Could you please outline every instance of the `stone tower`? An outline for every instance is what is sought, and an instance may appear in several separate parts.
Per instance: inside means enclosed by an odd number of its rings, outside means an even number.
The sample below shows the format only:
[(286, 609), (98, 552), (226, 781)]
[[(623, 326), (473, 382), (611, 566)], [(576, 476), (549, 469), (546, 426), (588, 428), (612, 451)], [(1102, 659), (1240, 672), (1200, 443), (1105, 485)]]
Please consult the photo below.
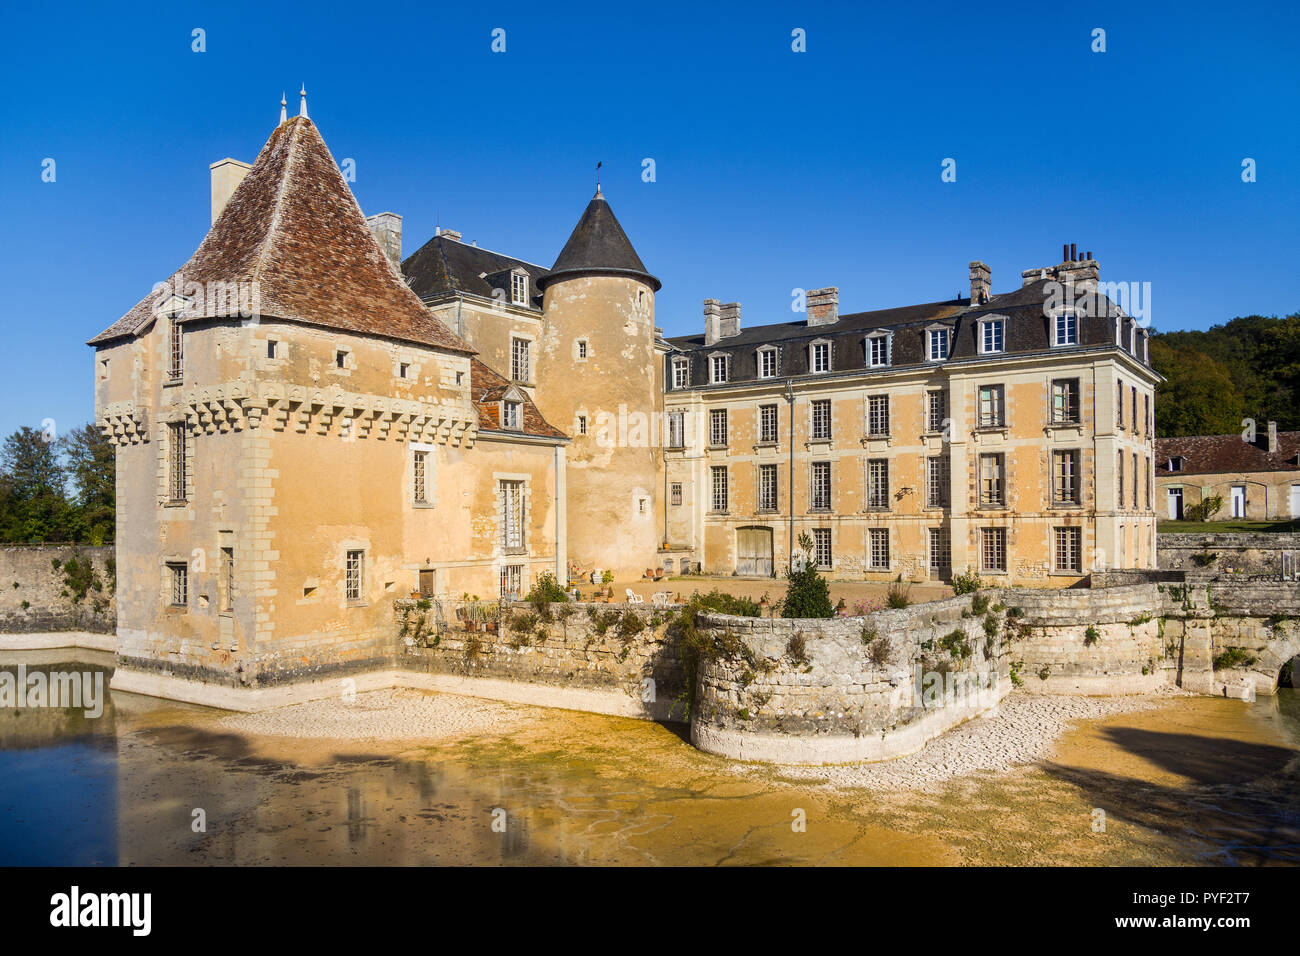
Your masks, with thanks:
[(620, 582), (656, 565), (661, 533), (662, 475), (659, 430), (661, 392), (656, 348), (654, 296), (662, 284), (646, 269), (598, 188), (551, 270), (538, 283), (543, 291), (544, 331), (538, 358), (537, 404), (542, 415), (572, 435), (567, 474), (568, 557), (580, 570), (613, 569)]

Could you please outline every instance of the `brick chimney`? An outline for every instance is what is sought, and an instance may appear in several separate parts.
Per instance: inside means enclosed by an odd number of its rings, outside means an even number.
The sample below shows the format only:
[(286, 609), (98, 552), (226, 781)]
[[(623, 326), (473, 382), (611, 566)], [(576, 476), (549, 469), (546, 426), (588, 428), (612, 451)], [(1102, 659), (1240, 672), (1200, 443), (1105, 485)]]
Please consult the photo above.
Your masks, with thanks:
[(252, 165), (230, 158), (225, 158), (210, 165), (211, 189), (211, 224), (215, 224), (225, 206), (250, 169)]
[(721, 339), (721, 305), (718, 299), (704, 299), (705, 336), (705, 346), (715, 345)]
[(384, 212), (366, 217), (366, 223), (390, 261), (400, 272), (402, 256), (402, 217), (396, 213)]
[(741, 327), (741, 303), (734, 302), (720, 305), (719, 334), (722, 339), (739, 334)]
[(807, 320), (807, 326), (823, 326), (833, 324), (838, 321), (838, 287), (828, 287), (823, 289), (808, 290), (806, 294)]
[(969, 263), (970, 289), (970, 296), (971, 304), (977, 306), (986, 303), (991, 295), (991, 269), (981, 261), (974, 261)]

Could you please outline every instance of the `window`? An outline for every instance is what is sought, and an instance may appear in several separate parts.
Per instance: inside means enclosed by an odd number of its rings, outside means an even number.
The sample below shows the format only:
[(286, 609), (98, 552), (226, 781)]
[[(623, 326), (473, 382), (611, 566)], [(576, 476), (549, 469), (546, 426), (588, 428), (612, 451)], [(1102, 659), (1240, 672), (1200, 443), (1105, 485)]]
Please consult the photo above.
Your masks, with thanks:
[(1144, 433), (1149, 439), (1152, 435), (1153, 429), (1151, 414), (1151, 397), (1150, 393), (1144, 393), (1144, 414), (1145, 428)]
[(1183, 470), (1185, 459), (1181, 456), (1174, 456), (1169, 461), (1168, 467), (1171, 472), (1179, 472)]
[(1122, 451), (1117, 453), (1116, 484), (1116, 496), (1117, 508), (1122, 509), (1124, 505), (1124, 454)]
[(1064, 379), (1052, 381), (1052, 422), (1057, 424), (1068, 423), (1079, 423), (1080, 400), (1079, 395), (1079, 379)]
[(764, 405), (759, 408), (759, 443), (774, 444), (778, 442), (778, 407), (774, 405)]
[(529, 300), (528, 292), (529, 288), (528, 276), (514, 271), (511, 275), (511, 291), (513, 304), (527, 304)]
[(868, 396), (868, 436), (888, 436), (890, 424), (889, 419), (889, 396)]
[(814, 440), (831, 440), (831, 404), (830, 400), (823, 399), (810, 402), (811, 416), (811, 426), (810, 437)]
[(499, 595), (503, 598), (516, 600), (520, 598), (522, 592), (523, 574), (523, 569), (521, 565), (503, 565), (500, 570), (499, 581)]
[(929, 569), (933, 572), (944, 572), (951, 569), (951, 541), (949, 529), (931, 528), (929, 532)]
[(169, 499), (173, 502), (183, 502), (187, 500), (187, 427), (184, 422), (168, 424), (168, 447)]
[(1132, 386), (1130, 395), (1131, 423), (1132, 430), (1135, 436), (1139, 433), (1139, 415), (1137, 390), (1136, 386)]
[(1053, 346), (1060, 346), (1074, 345), (1078, 344), (1078, 323), (1077, 314), (1072, 311), (1063, 311), (1055, 315)]
[(1060, 572), (1069, 572), (1080, 573), (1082, 569), (1082, 532), (1080, 528), (1069, 528), (1059, 527), (1054, 530), (1055, 540), (1055, 571)]
[(188, 603), (188, 565), (182, 562), (167, 563), (170, 591), (170, 605), (174, 607), (186, 607)]
[(413, 500), (417, 503), (427, 503), (427, 484), (426, 480), (428, 451), (420, 450), (413, 452)]
[(530, 343), (527, 339), (511, 338), (511, 379), (518, 382), (528, 382), (530, 378)]
[(1064, 450), (1062, 451), (1053, 451), (1053, 486), (1053, 505), (1076, 505), (1081, 504), (1080, 456), (1079, 450)]
[(811, 466), (810, 501), (810, 509), (815, 510), (831, 510), (831, 467), (830, 462), (813, 462)]
[(1000, 319), (991, 319), (981, 322), (980, 327), (981, 336), (980, 343), (980, 351), (985, 354), (992, 353), (999, 353), (1004, 351), (1004, 321)]
[(927, 356), (930, 361), (939, 361), (947, 358), (949, 353), (949, 329), (932, 329), (927, 332)]
[(891, 338), (887, 335), (876, 335), (867, 337), (866, 344), (867, 367), (884, 367), (890, 365), (891, 355)]
[(521, 428), (521, 403), (514, 401), (504, 401), (502, 404), (502, 427), (506, 429), (511, 429), (516, 430)]
[(364, 550), (349, 550), (346, 552), (345, 583), (346, 601), (350, 603), (357, 603), (362, 601), (364, 592)]
[(1116, 427), (1122, 429), (1124, 426), (1124, 387), (1122, 383), (1117, 383), (1116, 398)]
[(774, 348), (766, 348), (758, 351), (758, 374), (760, 378), (768, 378), (775, 377), (778, 373), (778, 351)]
[(174, 381), (180, 380), (183, 375), (183, 331), (178, 317), (172, 317), (169, 326), (169, 378)]
[(934, 433), (943, 432), (944, 424), (948, 417), (948, 394), (946, 390), (932, 390), (927, 393), (927, 431)]
[(991, 572), (1005, 572), (1007, 568), (1006, 551), (1006, 531), (1002, 528), (987, 528), (981, 530), (981, 570)]
[(980, 491), (979, 503), (981, 507), (1001, 507), (1005, 505), (1004, 473), (1004, 456), (1000, 454), (986, 454), (979, 457)]
[(584, 339), (579, 339), (577, 342), (577, 358), (580, 360), (585, 360), (588, 356), (588, 341)]
[(274, 339), (267, 339), (267, 359), (273, 359), (277, 358), (277, 350), (278, 342)]
[(728, 381), (729, 361), (729, 357), (725, 355), (711, 356), (711, 382), (716, 383), (724, 383)]
[(346, 369), (348, 366), (348, 350), (336, 350), (336, 367), (340, 369)]
[(232, 611), (235, 595), (234, 558), (234, 547), (222, 547), (220, 551), (219, 592), (219, 610), (224, 611)]
[(867, 507), (872, 508), (889, 508), (889, 468), (887, 459), (869, 459), (868, 464), (868, 484)]
[(1152, 459), (1148, 455), (1144, 460), (1144, 468), (1146, 484), (1147, 488), (1146, 503), (1147, 510), (1154, 510), (1154, 476), (1152, 472)]
[(672, 506), (681, 506), (683, 498), (683, 486), (681, 482), (672, 482), (670, 485), (670, 502)]
[(681, 358), (672, 360), (672, 380), (674, 389), (681, 389), (688, 387), (688, 372), (689, 368), (687, 359)]
[(399, 363), (399, 368), (398, 373), (400, 378), (407, 379), (409, 376), (410, 364), (402, 362), (404, 363)]
[(978, 423), (980, 427), (1005, 427), (1005, 410), (1004, 385), (986, 385), (979, 388), (979, 414)]
[(759, 480), (758, 511), (776, 511), (778, 507), (778, 466), (774, 464), (762, 464), (759, 469)]
[(501, 514), (502, 548), (508, 551), (521, 551), (524, 547), (523, 526), (524, 522), (523, 482), (515, 480), (504, 480), (499, 483), (499, 490), (501, 501)]
[(713, 466), (711, 470), (712, 511), (716, 513), (726, 513), (728, 509), (728, 481), (727, 468), (723, 466)]
[(814, 543), (814, 558), (817, 568), (823, 570), (832, 570), (831, 528), (814, 528), (812, 532)]
[(871, 528), (869, 532), (869, 551), (868, 556), (870, 568), (876, 570), (889, 570), (890, 564), (889, 533), (888, 529), (882, 528)]
[(102, 359), (100, 362), (100, 380), (107, 380), (109, 376), (109, 359)]
[(668, 416), (668, 447), (675, 449), (684, 448), (684, 412), (679, 410), (670, 412)]
[(1138, 510), (1140, 506), (1139, 489), (1139, 477), (1138, 456), (1135, 452), (1131, 454), (1132, 478), (1131, 484), (1132, 488), (1132, 506), (1133, 510)]
[(577, 430), (579, 435), (584, 435), (588, 434), (588, 419), (586, 415), (577, 415)]
[(831, 348), (829, 342), (819, 342), (811, 344), (810, 351), (810, 364), (812, 373), (822, 373), (830, 371), (831, 365)]
[(728, 441), (727, 409), (711, 409), (710, 414), (710, 445), (714, 447), (725, 447)]
[(949, 459), (947, 455), (932, 456), (927, 459), (927, 507), (940, 508), (945, 508), (949, 506), (950, 498), (950, 470)]

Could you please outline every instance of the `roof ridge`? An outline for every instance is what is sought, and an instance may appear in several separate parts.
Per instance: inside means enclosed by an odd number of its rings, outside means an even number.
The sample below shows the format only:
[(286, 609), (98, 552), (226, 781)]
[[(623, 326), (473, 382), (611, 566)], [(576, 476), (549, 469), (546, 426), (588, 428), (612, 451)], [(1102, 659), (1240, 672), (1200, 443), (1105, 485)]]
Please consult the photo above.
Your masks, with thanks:
[(291, 138), (287, 148), (287, 157), (274, 202), (272, 217), (265, 236), (259, 244), (252, 276), (253, 282), (259, 282), (263, 268), (266, 262), (282, 217), (285, 196), (297, 156), (297, 147), (300, 141), (300, 131), (303, 125), (295, 119), (291, 121), (292, 127), (289, 134)]

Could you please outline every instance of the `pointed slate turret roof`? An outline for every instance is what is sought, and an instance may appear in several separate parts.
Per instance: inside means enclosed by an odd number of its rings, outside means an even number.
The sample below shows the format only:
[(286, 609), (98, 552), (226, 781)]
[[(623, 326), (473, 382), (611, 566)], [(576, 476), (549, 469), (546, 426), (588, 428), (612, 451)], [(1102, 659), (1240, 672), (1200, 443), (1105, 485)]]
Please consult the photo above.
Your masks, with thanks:
[[(167, 281), (168, 290), (184, 296), (191, 288), (208, 289), (210, 283), (256, 284), (259, 315), (311, 325), (384, 336), (471, 355), (473, 349), (436, 319), (412, 292), (380, 248), (315, 125), (301, 115), (279, 124), (192, 258)], [(88, 344), (96, 345), (135, 334), (152, 320), (154, 305), (168, 296), (154, 291)], [(232, 316), (229, 310), (216, 314), (217, 296), (194, 294), (179, 315), (182, 322)]]
[(598, 188), (549, 273), (538, 280), (539, 286), (543, 288), (556, 281), (584, 274), (624, 275), (644, 281), (656, 291), (661, 287), (660, 281), (648, 272), (623, 230), (608, 203)]

